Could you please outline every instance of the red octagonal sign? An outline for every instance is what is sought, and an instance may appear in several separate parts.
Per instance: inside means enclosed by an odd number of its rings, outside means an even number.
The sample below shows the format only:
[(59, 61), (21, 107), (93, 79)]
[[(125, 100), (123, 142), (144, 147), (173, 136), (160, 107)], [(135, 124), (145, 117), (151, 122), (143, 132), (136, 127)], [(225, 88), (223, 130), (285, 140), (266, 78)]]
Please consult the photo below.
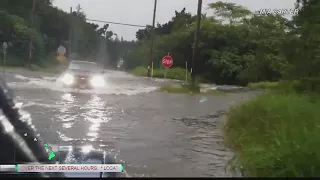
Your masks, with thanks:
[(168, 56), (164, 56), (162, 59), (162, 65), (166, 68), (170, 68), (173, 64), (173, 58), (171, 56), (167, 55)]

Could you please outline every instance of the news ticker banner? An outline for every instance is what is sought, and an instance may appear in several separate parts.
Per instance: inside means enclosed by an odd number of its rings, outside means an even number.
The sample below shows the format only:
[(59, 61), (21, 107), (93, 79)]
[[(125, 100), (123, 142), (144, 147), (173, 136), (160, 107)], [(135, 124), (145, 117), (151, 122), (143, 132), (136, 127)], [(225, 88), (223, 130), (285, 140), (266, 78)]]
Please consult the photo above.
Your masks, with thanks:
[(0, 172), (18, 172), (22, 173), (33, 172), (124, 172), (124, 166), (121, 164), (19, 164), (17, 165), (0, 165)]

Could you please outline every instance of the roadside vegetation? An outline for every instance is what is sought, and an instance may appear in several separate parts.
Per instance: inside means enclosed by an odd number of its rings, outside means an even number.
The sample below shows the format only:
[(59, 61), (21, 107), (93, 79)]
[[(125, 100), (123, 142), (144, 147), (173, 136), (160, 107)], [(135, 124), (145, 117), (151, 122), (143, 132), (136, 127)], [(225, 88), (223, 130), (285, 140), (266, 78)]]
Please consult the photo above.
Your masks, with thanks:
[(279, 83), (280, 82), (270, 82), (266, 81), (268, 82), (264, 82), (250, 83), (249, 82), (248, 87), (254, 89), (269, 89), (278, 88), (280, 86)]
[[(166, 76), (167, 79), (173, 79), (185, 81), (186, 79), (186, 75), (187, 73), (187, 78), (191, 77), (190, 76), (190, 72), (188, 70), (186, 73), (186, 70), (182, 68), (169, 68), (171, 69), (167, 69)], [(146, 76), (147, 74), (148, 69), (145, 67), (140, 66), (135, 68), (130, 72), (134, 75), (139, 76)], [(156, 78), (164, 78), (166, 69), (162, 68), (156, 68), (158, 69), (153, 69), (153, 77)]]
[(175, 85), (177, 86), (169, 85), (163, 85), (160, 89), (160, 91), (164, 92), (175, 93), (185, 93), (196, 94), (200, 93), (200, 89), (201, 88), (197, 87), (193, 89), (190, 88), (189, 85)]
[(39, 66), (34, 64), (32, 64), (28, 67), (22, 66), (2, 65), (0, 66), (0, 70), (3, 71), (11, 71), (24, 69), (24, 70), (37, 71), (47, 73), (58, 74), (62, 72), (63, 72), (63, 67), (60, 65), (43, 66)]
[(320, 103), (319, 93), (306, 92), (302, 93), (296, 90), (288, 91), (283, 91), (279, 90), (270, 90), (260, 95), (254, 99), (243, 104), (232, 107), (228, 114), (228, 120), (224, 128), (226, 133), (226, 144), (237, 152), (230, 164), (237, 168), (241, 167), (245, 177), (318, 177), (320, 174), (318, 170), (320, 169), (319, 163), (320, 161), (318, 148), (320, 147), (320, 113), (319, 109)]

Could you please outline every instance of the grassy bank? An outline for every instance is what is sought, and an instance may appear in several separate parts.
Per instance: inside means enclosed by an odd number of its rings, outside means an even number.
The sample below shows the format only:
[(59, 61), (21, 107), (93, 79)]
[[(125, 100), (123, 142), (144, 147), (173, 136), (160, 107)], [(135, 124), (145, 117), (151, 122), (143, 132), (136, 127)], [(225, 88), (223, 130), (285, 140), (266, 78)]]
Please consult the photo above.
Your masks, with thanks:
[(2, 71), (3, 69), (11, 71), (9, 70), (17, 70), (22, 69), (26, 70), (42, 72), (47, 73), (53, 73), (55, 74), (60, 73), (62, 72), (62, 68), (59, 66), (55, 66), (57, 65), (53, 66), (41, 67), (36, 65), (32, 65), (28, 68), (23, 66), (0, 66), (0, 70)]
[(3, 61), (0, 61), (0, 69), (2, 69), (4, 68), (8, 70), (12, 70), (23, 69), (32, 71), (36, 71), (48, 73), (61, 73), (62, 71), (61, 65), (59, 63), (56, 59), (56, 56), (54, 55), (50, 55), (43, 58), (42, 61), (37, 63), (35, 62), (30, 65), (30, 67), (26, 67), (25, 62), (26, 61), (13, 55), (8, 54), (5, 64)]
[(32, 71), (37, 71), (46, 73), (50, 73), (57, 74), (62, 72), (63, 70), (61, 66), (50, 66), (42, 67), (34, 65), (31, 65), (30, 68), (26, 68)]
[(228, 114), (228, 120), (225, 126), (226, 138), (226, 143), (237, 151), (233, 164), (237, 166), (242, 166), (245, 176), (264, 177), (315, 177), (320, 175), (320, 154), (318, 149), (320, 148), (320, 100), (319, 96), (312, 96), (305, 94), (299, 94), (292, 92), (286, 93), (273, 91), (269, 91), (257, 97), (251, 101), (231, 108)]
[[(171, 68), (167, 70), (167, 73), (166, 78), (170, 79), (185, 80), (186, 80), (186, 70), (181, 68)], [(137, 67), (131, 71), (132, 74), (136, 76), (147, 76), (147, 68), (143, 67)], [(153, 77), (158, 78), (164, 78), (165, 70), (163, 69), (154, 69), (153, 72)], [(190, 73), (188, 71), (188, 78), (190, 77)]]

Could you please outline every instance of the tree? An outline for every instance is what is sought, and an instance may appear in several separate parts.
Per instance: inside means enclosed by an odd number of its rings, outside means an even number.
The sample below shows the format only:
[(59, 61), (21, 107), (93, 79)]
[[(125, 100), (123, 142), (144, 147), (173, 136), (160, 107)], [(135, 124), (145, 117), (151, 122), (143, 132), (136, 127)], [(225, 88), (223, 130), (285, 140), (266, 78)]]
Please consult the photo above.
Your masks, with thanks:
[(292, 68), (290, 73), (295, 76), (302, 77), (319, 77), (320, 73), (319, 71), (320, 67), (320, 34), (319, 36), (320, 28), (319, 26), (320, 22), (320, 2), (315, 0), (297, 0), (297, 8), (299, 9), (299, 13), (295, 16), (293, 18), (294, 27), (292, 31), (293, 37), (292, 35), (289, 42), (294, 48), (290, 49), (290, 54), (293, 54), (291, 60)]
[[(276, 81), (295, 72), (301, 75), (302, 69), (310, 75), (312, 73), (316, 75), (318, 66), (316, 59), (318, 43), (317, 45), (316, 36), (318, 19), (312, 18), (319, 12), (316, 7), (317, 1), (309, 2), (306, 1), (301, 9), (306, 14), (300, 13), (290, 21), (281, 16), (271, 15), (258, 15), (243, 7), (232, 3), (219, 2), (208, 4), (209, 8), (215, 13), (208, 15), (203, 15), (203, 19), (201, 25), (200, 40), (200, 56), (197, 62), (198, 69), (203, 73), (201, 75), (211, 82), (225, 84), (245, 84), (249, 82), (266, 81)], [(158, 24), (156, 28), (155, 48), (154, 57), (155, 67), (160, 67), (160, 58), (168, 52), (174, 57), (174, 67), (179, 67), (184, 68), (187, 61), (190, 65), (193, 39), (195, 28), (195, 17), (187, 13), (184, 8), (180, 11), (176, 11), (175, 16), (169, 21), (163, 24)], [(128, 64), (127, 68), (134, 68), (138, 66), (146, 66), (147, 58), (147, 54), (145, 50), (150, 42), (149, 37), (150, 30), (148, 27), (137, 32), (138, 45), (135, 50), (129, 51), (124, 59), (126, 64)], [(304, 63), (301, 56), (305, 57), (310, 56), (310, 63)], [(306, 26), (306, 22), (313, 22), (310, 30), (311, 23)], [(311, 67), (312, 71), (308, 72)]]
[(223, 21), (221, 22), (226, 22), (231, 24), (238, 23), (244, 20), (244, 18), (248, 18), (247, 17), (252, 15), (252, 12), (250, 11), (246, 8), (242, 6), (237, 5), (234, 3), (226, 3), (221, 1), (217, 1), (219, 2), (209, 4), (209, 8), (213, 10), (214, 12), (214, 17), (217, 17), (221, 19)]
[[(0, 27), (0, 41), (12, 42), (12, 48), (8, 49), (8, 65), (22, 65), (27, 64), (29, 35), (32, 33), (33, 39), (33, 48), (32, 63), (41, 66), (46, 66), (51, 64), (55, 64), (58, 62), (55, 57), (57, 48), (61, 45), (67, 47), (71, 46), (72, 50), (67, 52), (72, 52), (73, 58), (86, 60), (97, 61), (97, 56), (98, 52), (106, 52), (113, 57), (118, 58), (119, 54), (128, 49), (128, 47), (133, 42), (122, 41), (117, 43), (116, 50), (111, 51), (106, 45), (102, 50), (101, 45), (102, 39), (107, 39), (109, 42), (103, 41), (110, 46), (114, 43), (112, 37), (114, 33), (108, 30), (109, 24), (101, 28), (96, 24), (86, 22), (86, 18), (81, 5), (77, 6), (75, 11), (69, 14), (53, 6), (50, 0), (35, 0), (35, 10), (33, 14), (34, 22), (32, 26), (30, 19), (32, 7), (32, 0), (26, 0), (22, 1), (14, 0), (4, 0), (0, 2), (0, 18), (1, 22)], [(69, 42), (69, 33), (71, 29), (71, 42)], [(108, 62), (102, 62), (107, 65), (108, 65)]]

